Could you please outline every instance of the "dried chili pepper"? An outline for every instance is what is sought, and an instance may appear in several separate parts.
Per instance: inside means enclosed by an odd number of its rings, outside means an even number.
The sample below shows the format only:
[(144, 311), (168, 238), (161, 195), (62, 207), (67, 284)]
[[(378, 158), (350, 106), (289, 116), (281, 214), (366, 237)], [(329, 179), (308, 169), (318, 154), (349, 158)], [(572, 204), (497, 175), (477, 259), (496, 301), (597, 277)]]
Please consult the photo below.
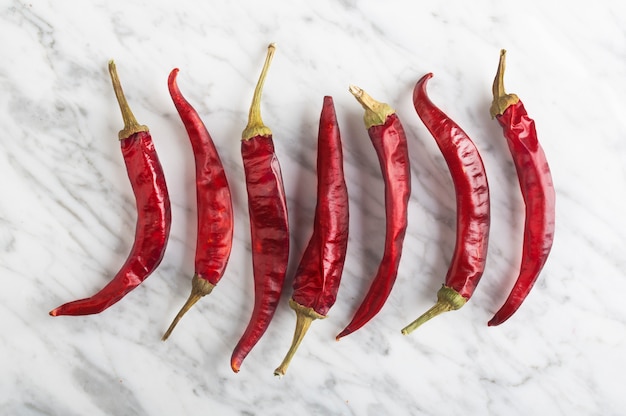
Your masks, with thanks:
[(196, 172), (197, 226), (198, 227), (195, 256), (195, 271), (192, 281), (191, 294), (163, 336), (163, 340), (167, 339), (183, 315), (203, 296), (210, 294), (222, 277), (230, 256), (233, 237), (233, 208), (230, 190), (225, 172), (214, 142), (197, 112), (183, 96), (176, 81), (179, 70), (174, 68), (168, 78), (168, 88), (173, 101), (189, 136), (193, 150)]
[(378, 156), (385, 186), (386, 230), (384, 252), (377, 272), (366, 295), (351, 321), (337, 336), (337, 340), (357, 330), (367, 323), (381, 310), (391, 291), (397, 275), (407, 224), (408, 202), (411, 190), (410, 183), (410, 168), (406, 135), (396, 112), (387, 104), (376, 101), (361, 89), (351, 85), (350, 91), (365, 109), (364, 119), (370, 138)]
[(349, 222), (348, 194), (344, 177), (341, 138), (332, 97), (325, 96), (320, 121), (318, 139), (317, 174), (318, 178), (317, 203), (315, 212), (313, 232), (296, 272), (293, 286), (294, 290), (289, 304), (296, 314), (296, 328), (292, 344), (281, 365), (273, 373), (278, 376), (284, 375), (291, 360), (313, 320), (325, 318), (328, 312), (335, 302), (346, 256)]
[(255, 89), (249, 115), (248, 123), (242, 134), (241, 149), (246, 180), (251, 233), (251, 245), (255, 292), (254, 305), (251, 318), (244, 333), (235, 348), (231, 358), (232, 371), (238, 372), (244, 359), (266, 331), (274, 314), (281, 294), (289, 256), (289, 232), (286, 200), (280, 166), (274, 148), (271, 130), (263, 123), (260, 112), (260, 106), (263, 84), (275, 50), (275, 45), (270, 43), (262, 71)]
[(433, 76), (429, 73), (417, 81), (413, 94), (413, 102), (417, 113), (436, 141), (449, 168), (455, 189), (457, 210), (456, 233), (456, 242), (451, 262), (442, 288), (438, 291), (436, 304), (430, 309), (402, 330), (405, 335), (411, 332), (428, 320), (444, 312), (461, 308), (472, 295), (484, 271), (486, 260), (490, 222), (490, 204), (488, 182), (483, 163), (477, 148), (467, 134), (429, 99), (426, 89), (427, 81)]
[(493, 101), (490, 111), (491, 115), (496, 118), (502, 127), (515, 165), (525, 206), (525, 222), (522, 257), (520, 272), (512, 290), (503, 305), (488, 323), (489, 326), (499, 325), (515, 313), (529, 293), (537, 279), (550, 253), (554, 237), (555, 223), (555, 191), (548, 163), (544, 152), (538, 141), (534, 120), (528, 116), (523, 104), (515, 94), (506, 94), (504, 87), (504, 76), (506, 50), (501, 50), (499, 64), (493, 86)]
[(121, 111), (125, 126), (119, 133), (121, 147), (128, 174), (135, 197), (138, 215), (134, 243), (125, 263), (112, 280), (102, 289), (91, 297), (63, 304), (50, 312), (51, 316), (66, 315), (87, 315), (101, 312), (117, 302), (146, 279), (162, 261), (169, 235), (171, 222), (171, 211), (168, 193), (164, 176), (148, 127), (138, 124), (125, 98), (116, 70), (114, 62), (109, 61), (109, 70), (115, 92)]

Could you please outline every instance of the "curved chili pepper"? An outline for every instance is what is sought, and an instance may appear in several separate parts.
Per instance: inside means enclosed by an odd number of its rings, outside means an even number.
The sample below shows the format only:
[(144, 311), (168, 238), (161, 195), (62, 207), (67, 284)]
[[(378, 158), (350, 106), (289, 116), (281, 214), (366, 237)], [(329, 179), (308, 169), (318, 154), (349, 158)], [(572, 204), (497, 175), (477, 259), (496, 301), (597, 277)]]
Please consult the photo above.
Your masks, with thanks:
[(335, 302), (345, 262), (348, 238), (349, 218), (348, 194), (344, 177), (341, 139), (332, 98), (327, 95), (324, 99), (320, 120), (318, 139), (317, 174), (318, 178), (317, 201), (314, 220), (313, 234), (304, 252), (296, 273), (293, 285), (294, 290), (289, 304), (296, 314), (296, 328), (292, 344), (281, 365), (273, 373), (278, 376), (284, 375), (289, 364), (313, 320), (325, 318), (328, 312)]
[(102, 289), (91, 297), (64, 304), (50, 311), (50, 316), (98, 314), (117, 302), (146, 279), (162, 261), (169, 235), (171, 222), (171, 211), (169, 197), (163, 172), (147, 126), (138, 124), (126, 101), (116, 70), (114, 62), (109, 61), (109, 70), (115, 93), (124, 119), (124, 128), (119, 133), (121, 147), (128, 174), (135, 197), (138, 215), (134, 243), (126, 262), (111, 281)]
[(410, 181), (410, 168), (406, 135), (397, 114), (389, 105), (376, 101), (361, 89), (352, 85), (350, 91), (365, 109), (364, 119), (370, 138), (378, 156), (385, 186), (386, 229), (384, 253), (377, 272), (366, 295), (351, 321), (337, 336), (337, 340), (357, 330), (367, 323), (381, 310), (391, 291), (397, 275), (407, 224), (408, 202), (411, 190)]
[(262, 71), (256, 87), (250, 110), (248, 124), (242, 134), (241, 148), (246, 180), (251, 233), (251, 245), (255, 292), (254, 305), (251, 318), (245, 331), (234, 350), (231, 359), (231, 366), (234, 372), (238, 372), (244, 359), (266, 331), (274, 314), (281, 294), (289, 256), (289, 232), (286, 200), (280, 166), (274, 150), (271, 130), (263, 124), (260, 112), (261, 93), (266, 75), (275, 50), (275, 44), (270, 44)]
[(402, 334), (408, 334), (430, 319), (444, 312), (461, 308), (471, 297), (484, 271), (486, 260), (490, 222), (490, 203), (487, 177), (481, 157), (473, 142), (460, 127), (429, 100), (426, 89), (427, 81), (433, 76), (429, 72), (417, 82), (413, 94), (413, 101), (416, 112), (436, 141), (449, 168), (456, 193), (457, 217), (456, 225), (457, 233), (454, 251), (444, 284), (437, 294), (437, 301), (434, 306), (402, 330)]
[(502, 50), (493, 88), (494, 99), (490, 111), (491, 115), (496, 118), (502, 127), (516, 168), (521, 191), (525, 205), (525, 221), (521, 269), (513, 288), (503, 305), (488, 323), (489, 326), (499, 325), (515, 313), (529, 293), (537, 279), (550, 253), (554, 237), (555, 223), (555, 191), (548, 163), (543, 150), (538, 141), (534, 120), (528, 116), (523, 104), (515, 94), (506, 94), (504, 87), (505, 55), (507, 51)]
[(167, 339), (181, 318), (200, 298), (211, 293), (224, 274), (231, 252), (233, 236), (233, 213), (232, 200), (228, 182), (221, 160), (210, 135), (195, 109), (191, 105), (182, 95), (176, 81), (179, 70), (174, 68), (168, 78), (168, 88), (173, 101), (189, 136), (193, 150), (196, 172), (197, 224), (198, 228), (195, 257), (195, 271), (192, 281), (192, 288), (189, 297), (163, 336), (163, 340)]

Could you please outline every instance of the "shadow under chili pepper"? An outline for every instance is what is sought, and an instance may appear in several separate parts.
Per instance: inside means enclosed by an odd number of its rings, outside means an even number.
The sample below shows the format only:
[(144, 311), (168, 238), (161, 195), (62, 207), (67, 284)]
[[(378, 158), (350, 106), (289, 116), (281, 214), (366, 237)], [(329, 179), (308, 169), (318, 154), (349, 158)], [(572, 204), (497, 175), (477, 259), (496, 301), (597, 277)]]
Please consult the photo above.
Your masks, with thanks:
[[(412, 264), (419, 272), (410, 274), (417, 280), (410, 285), (420, 287), (420, 291), (437, 291), (441, 285), (441, 277), (446, 275), (450, 258), (454, 249), (456, 237), (456, 228), (454, 207), (455, 201), (452, 182), (443, 159), (434, 154), (435, 150), (425, 145), (423, 139), (424, 133), (413, 126), (408, 126), (408, 139), (410, 152), (418, 154), (418, 157), (410, 159), (415, 171), (424, 170), (412, 175), (413, 191), (409, 204), (416, 203), (419, 207), (417, 215), (409, 218), (409, 227), (414, 227), (416, 238), (426, 253), (435, 252), (435, 256), (429, 256), (424, 260), (418, 257), (422, 264)], [(406, 235), (411, 238), (411, 228)], [(417, 146), (418, 150), (410, 150)]]
[[(299, 261), (307, 245), (312, 232), (315, 214), (317, 181), (316, 172), (317, 142), (317, 128), (313, 116), (318, 115), (317, 110), (308, 112), (302, 114), (300, 126), (293, 136), (297, 138), (296, 145), (285, 152), (290, 159), (294, 161), (297, 168), (294, 175), (288, 176), (293, 180), (285, 181), (286, 193), (288, 197), (288, 204), (291, 239), (290, 255), (284, 287), (283, 296), (288, 300), (291, 296), (291, 289)], [(286, 305), (286, 301), (280, 301)]]
[[(182, 215), (178, 215), (178, 218), (184, 217), (184, 234), (181, 238), (184, 252), (180, 255), (175, 257), (177, 263), (172, 265), (176, 271), (170, 275), (172, 279), (165, 279), (173, 296), (168, 299), (172, 302), (172, 308), (174, 308), (179, 296), (185, 298), (188, 294), (188, 288), (189, 276), (193, 274), (193, 267), (188, 269), (188, 265), (193, 264), (194, 258), (194, 251), (196, 243), (197, 229), (196, 192), (185, 192), (185, 198), (183, 207), (178, 208), (185, 213)], [(184, 189), (195, 189), (195, 172), (193, 156), (188, 154), (188, 152), (184, 152), (185, 163), (183, 163), (183, 170), (181, 173)], [(180, 122), (178, 114), (174, 108), (173, 114), (168, 112), (164, 117), (173, 125), (173, 137), (180, 138), (185, 138), (187, 133), (184, 127)], [(171, 311), (167, 308), (163, 308), (163, 312), (168, 316)], [(170, 237), (173, 241), (177, 237)]]

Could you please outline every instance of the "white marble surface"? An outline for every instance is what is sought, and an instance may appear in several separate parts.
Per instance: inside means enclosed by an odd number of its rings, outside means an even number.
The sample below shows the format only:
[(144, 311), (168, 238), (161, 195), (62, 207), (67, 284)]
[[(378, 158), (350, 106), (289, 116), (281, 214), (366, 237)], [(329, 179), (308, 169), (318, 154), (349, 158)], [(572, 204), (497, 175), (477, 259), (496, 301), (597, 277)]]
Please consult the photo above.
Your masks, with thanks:
[[(626, 313), (624, 306), (626, 255), (626, 12), (621, 2), (510, 2), (493, 0), (433, 2), (331, 0), (278, 2), (150, 1), (141, 0), (77, 2), (1, 0), (0, 5), (0, 282), (0, 415), (289, 415), (619, 415), (626, 407)], [(229, 368), (230, 354), (245, 327), (251, 310), (252, 288), (247, 210), (239, 143), (253, 89), (269, 42), (277, 42), (277, 53), (266, 84), (262, 112), (273, 131), (289, 200), (292, 240), (291, 273), (310, 234), (314, 205), (316, 129), (323, 95), (334, 96), (343, 136), (351, 215), (351, 236), (344, 276), (337, 302), (326, 320), (314, 323), (284, 379), (272, 376), (290, 342), (296, 317), (287, 305), (290, 285), (269, 329), (236, 375)], [(483, 156), (490, 181), (493, 219), (487, 270), (472, 300), (462, 309), (437, 318), (407, 337), (399, 330), (433, 303), (453, 248), (455, 205), (451, 179), (438, 149), (412, 108), (410, 91), (419, 77), (431, 70), (430, 97), (473, 137)], [(114, 57), (129, 100), (139, 121), (150, 126), (167, 178), (173, 209), (172, 235), (161, 267), (126, 298), (98, 316), (52, 318), (46, 313), (60, 303), (92, 294), (110, 280), (130, 250), (135, 220), (134, 203), (116, 138), (122, 124), (105, 66)], [(513, 285), (520, 254), (523, 209), (512, 162), (498, 125), (489, 118), (490, 88), (500, 49), (508, 49), (507, 88), (521, 97), (537, 124), (557, 189), (557, 229), (553, 252), (533, 292), (515, 316), (499, 328), (485, 325)], [(167, 343), (159, 339), (190, 290), (195, 237), (194, 170), (190, 146), (165, 84), (171, 68), (180, 67), (179, 86), (204, 119), (224, 160), (236, 208), (235, 245), (225, 277), (182, 321)], [(397, 283), (383, 311), (363, 329), (337, 343), (334, 338), (351, 317), (377, 267), (383, 241), (383, 188), (375, 154), (361, 122), (362, 109), (346, 90), (351, 82), (396, 107), (409, 136), (413, 181), (408, 234)]]

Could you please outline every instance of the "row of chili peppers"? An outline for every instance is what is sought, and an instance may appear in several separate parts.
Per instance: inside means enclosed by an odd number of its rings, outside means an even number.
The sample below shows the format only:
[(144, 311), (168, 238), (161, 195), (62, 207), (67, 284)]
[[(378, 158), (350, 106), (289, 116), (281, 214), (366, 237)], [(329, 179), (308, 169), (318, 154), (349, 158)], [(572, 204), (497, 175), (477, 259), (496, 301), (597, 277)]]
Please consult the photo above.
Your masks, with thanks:
[[(262, 121), (260, 108), (263, 85), (276, 47), (270, 43), (264, 65), (254, 92), (247, 125), (242, 134), (241, 149), (247, 189), (255, 295), (252, 316), (231, 357), (231, 368), (238, 373), (243, 361), (267, 329), (278, 305), (286, 273), (289, 253), (289, 228), (287, 207), (280, 165), (274, 150), (272, 131)], [(296, 329), (291, 347), (275, 374), (283, 375), (312, 321), (324, 318), (335, 302), (345, 261), (349, 229), (348, 194), (344, 177), (341, 138), (332, 98), (325, 96), (319, 123), (317, 166), (317, 202), (312, 235), (295, 274), (290, 305), (296, 312)], [(429, 99), (426, 89), (431, 73), (418, 80), (413, 92), (415, 110), (437, 142), (451, 173), (457, 200), (457, 238), (449, 269), (434, 306), (401, 331), (406, 335), (439, 313), (461, 308), (471, 297), (484, 271), (486, 260), (490, 222), (490, 203), (488, 181), (480, 154), (470, 137)], [(147, 127), (139, 124), (128, 106), (114, 64), (111, 60), (109, 70), (124, 122), (119, 138), (138, 211), (135, 240), (127, 260), (110, 283), (93, 296), (61, 305), (50, 312), (51, 316), (96, 314), (111, 306), (146, 279), (161, 262), (169, 236), (171, 217), (170, 203), (164, 174)], [(498, 325), (507, 320), (520, 306), (533, 286), (550, 252), (554, 232), (555, 194), (546, 157), (538, 142), (534, 123), (517, 96), (504, 92), (505, 53), (503, 49), (494, 83), (491, 113), (501, 124), (515, 164), (526, 209), (522, 260), (519, 275), (510, 295), (488, 324)], [(190, 139), (195, 160), (198, 228), (191, 294), (163, 336), (165, 341), (183, 315), (202, 297), (210, 293), (224, 275), (232, 248), (234, 215), (228, 180), (211, 137), (198, 114), (181, 93), (176, 81), (179, 70), (174, 68), (168, 78), (169, 91)], [(381, 310), (396, 280), (407, 223), (407, 210), (411, 187), (407, 137), (395, 110), (387, 104), (375, 100), (360, 88), (351, 85), (350, 91), (365, 109), (364, 121), (379, 161), (385, 186), (386, 231), (383, 256), (369, 289), (350, 323), (336, 336), (337, 340), (361, 328)]]

